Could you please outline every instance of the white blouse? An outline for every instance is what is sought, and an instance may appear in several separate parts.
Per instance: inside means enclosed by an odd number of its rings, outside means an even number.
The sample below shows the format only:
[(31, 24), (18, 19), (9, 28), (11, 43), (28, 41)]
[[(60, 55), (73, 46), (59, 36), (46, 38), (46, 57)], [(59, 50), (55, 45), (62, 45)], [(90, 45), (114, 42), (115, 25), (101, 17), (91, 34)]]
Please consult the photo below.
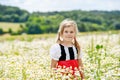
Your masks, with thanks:
[[(50, 57), (55, 60), (59, 61), (59, 59), (61, 56), (61, 50), (60, 45), (56, 43), (56, 44), (53, 45), (50, 49)], [(74, 59), (80, 58), (78, 59), (82, 58), (83, 54), (82, 50), (81, 52), (80, 50), (80, 55), (81, 56), (77, 57), (77, 51), (75, 47), (76, 46), (72, 46), (72, 47), (74, 54)], [(66, 60), (70, 60), (70, 56), (68, 48), (70, 47), (63, 46), (66, 54)]]

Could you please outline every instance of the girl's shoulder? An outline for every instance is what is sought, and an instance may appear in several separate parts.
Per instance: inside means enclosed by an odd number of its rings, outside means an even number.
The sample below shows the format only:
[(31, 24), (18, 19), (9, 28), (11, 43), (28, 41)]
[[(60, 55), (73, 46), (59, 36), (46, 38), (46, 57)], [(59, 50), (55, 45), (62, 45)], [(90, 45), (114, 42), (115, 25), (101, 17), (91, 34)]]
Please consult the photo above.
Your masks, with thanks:
[(58, 49), (60, 47), (58, 43), (56, 43), (52, 45), (51, 48), (54, 49)]
[(59, 44), (53, 44), (50, 49), (50, 54), (51, 58), (58, 61), (61, 55), (61, 52)]

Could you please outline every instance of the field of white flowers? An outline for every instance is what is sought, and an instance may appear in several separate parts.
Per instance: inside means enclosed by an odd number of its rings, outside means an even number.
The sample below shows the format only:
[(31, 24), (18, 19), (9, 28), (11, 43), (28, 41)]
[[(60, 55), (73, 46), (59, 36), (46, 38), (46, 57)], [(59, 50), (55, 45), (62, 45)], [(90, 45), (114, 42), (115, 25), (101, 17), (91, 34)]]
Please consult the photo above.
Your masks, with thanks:
[[(50, 46), (52, 46), (55, 42), (55, 38), (48, 38), (44, 39), (34, 39), (31, 41), (25, 41), (15, 40), (11, 41), (5, 40), (0, 42), (0, 80), (66, 80), (65, 78), (63, 79), (60, 74), (54, 75), (52, 72), (50, 68), (50, 59), (49, 52)], [(116, 34), (100, 34), (94, 35), (96, 34), (88, 35), (78, 35), (78, 40), (81, 46), (84, 53), (83, 57), (84, 71), (86, 79), (87, 80), (120, 80), (120, 33)], [(68, 75), (67, 76), (63, 76), (67, 78), (67, 80), (73, 80), (75, 79), (70, 79)]]

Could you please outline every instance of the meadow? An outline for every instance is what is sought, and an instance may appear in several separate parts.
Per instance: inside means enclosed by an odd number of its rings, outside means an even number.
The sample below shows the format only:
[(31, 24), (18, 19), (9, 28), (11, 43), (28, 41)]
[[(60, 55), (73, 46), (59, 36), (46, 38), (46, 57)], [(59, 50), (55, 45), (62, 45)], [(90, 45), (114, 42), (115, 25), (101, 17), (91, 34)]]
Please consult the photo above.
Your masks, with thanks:
[(14, 23), (10, 22), (12, 23), (8, 22), (0, 22), (0, 28), (3, 29), (4, 32), (8, 32), (9, 30), (10, 29), (15, 32), (19, 30), (20, 30), (20, 24), (24, 24), (22, 23)]
[[(69, 75), (65, 75), (63, 76), (57, 73), (56, 76), (50, 68), (50, 59), (49, 50), (51, 46), (55, 43), (56, 35), (46, 34), (44, 35), (31, 35), (11, 36), (4, 36), (0, 37), (0, 80), (75, 80)], [(115, 33), (111, 32), (107, 32), (109, 33), (101, 33), (97, 34), (93, 33), (92, 34), (86, 33), (88, 34), (81, 34), (83, 33), (78, 34), (78, 40), (84, 53), (82, 58), (83, 60), (85, 77), (86, 79), (84, 80), (119, 80), (120, 78), (120, 32)]]

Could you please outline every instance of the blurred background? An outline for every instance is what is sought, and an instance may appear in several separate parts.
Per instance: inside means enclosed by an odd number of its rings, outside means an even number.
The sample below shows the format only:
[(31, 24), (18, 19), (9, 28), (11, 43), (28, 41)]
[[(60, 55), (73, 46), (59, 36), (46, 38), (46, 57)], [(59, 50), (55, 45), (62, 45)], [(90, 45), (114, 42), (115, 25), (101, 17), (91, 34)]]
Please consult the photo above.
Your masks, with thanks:
[(0, 34), (20, 35), (23, 34), (37, 34), (52, 33), (56, 33), (58, 29), (59, 24), (62, 20), (66, 18), (70, 18), (76, 21), (78, 25), (79, 31), (82, 32), (100, 31), (119, 30), (120, 28), (120, 10), (119, 5), (120, 1), (118, 0), (76, 0), (62, 0), (64, 1), (58, 0), (53, 1), (51, 0), (0, 0)]

